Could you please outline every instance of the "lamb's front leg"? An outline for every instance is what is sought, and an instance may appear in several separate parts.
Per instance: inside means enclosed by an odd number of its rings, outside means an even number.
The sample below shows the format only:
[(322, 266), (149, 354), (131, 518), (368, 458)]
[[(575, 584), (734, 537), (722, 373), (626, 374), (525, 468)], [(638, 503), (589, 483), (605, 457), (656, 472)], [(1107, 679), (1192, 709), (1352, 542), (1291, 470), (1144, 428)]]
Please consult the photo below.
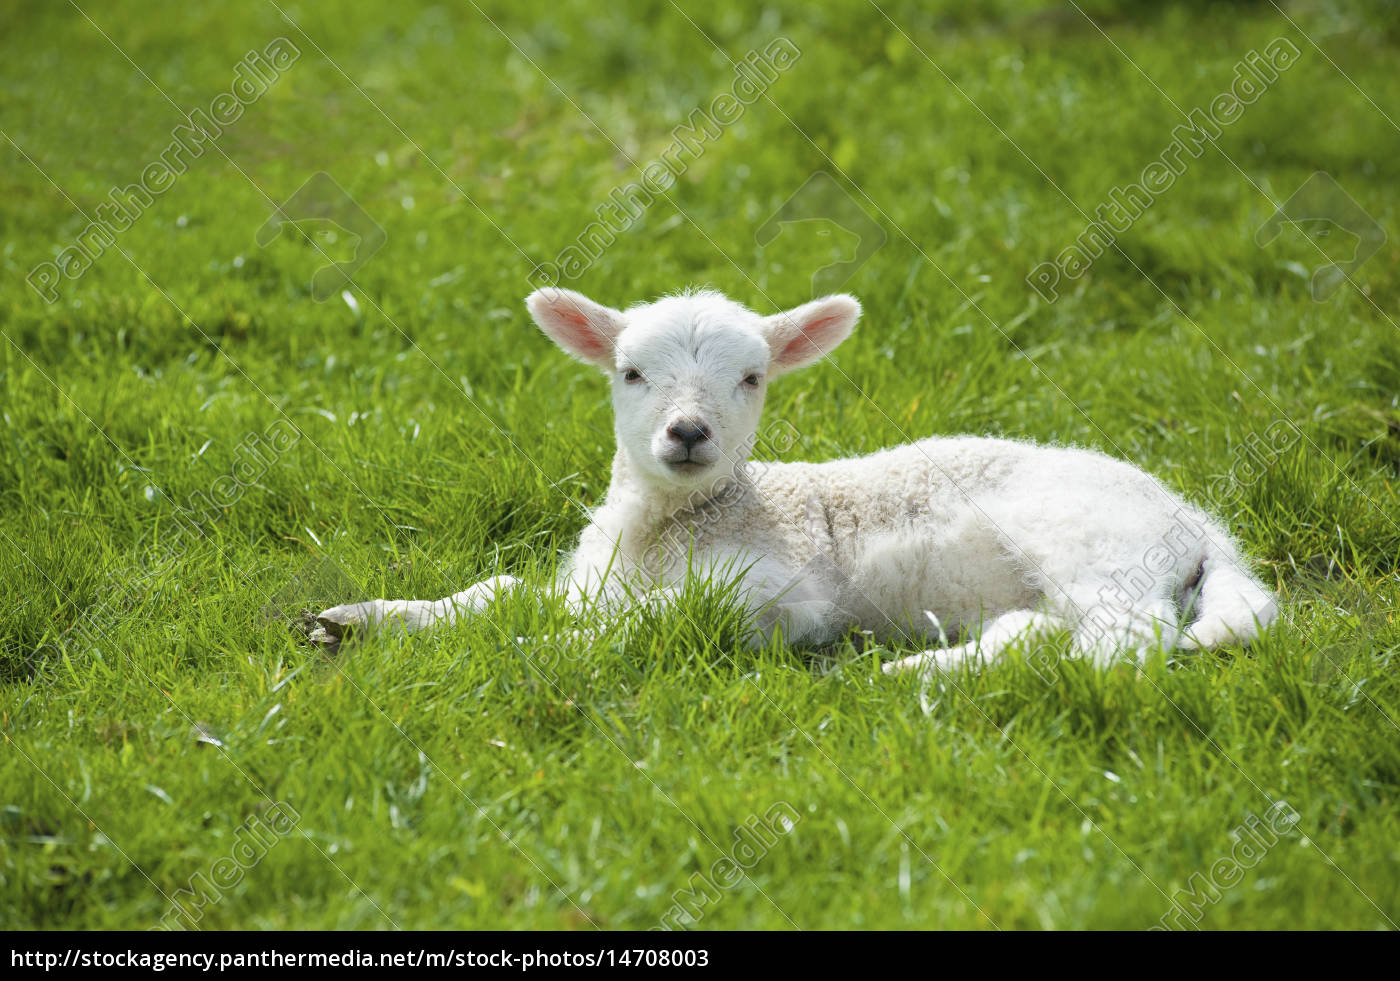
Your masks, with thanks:
[(477, 583), (465, 590), (439, 600), (390, 600), (380, 599), (337, 606), (324, 611), (316, 619), (331, 638), (342, 639), (348, 631), (388, 625), (412, 632), (454, 622), (457, 617), (484, 611), (499, 594), (517, 585), (519, 581), (512, 576), (498, 576)]
[(842, 629), (860, 622), (860, 617), (842, 606), (840, 583), (844, 578), (824, 556), (819, 556), (794, 573), (785, 563), (767, 556), (754, 563), (744, 577), (744, 600), (752, 618), (749, 646), (759, 647), (771, 640), (779, 630), (786, 643), (818, 646), (834, 641)]

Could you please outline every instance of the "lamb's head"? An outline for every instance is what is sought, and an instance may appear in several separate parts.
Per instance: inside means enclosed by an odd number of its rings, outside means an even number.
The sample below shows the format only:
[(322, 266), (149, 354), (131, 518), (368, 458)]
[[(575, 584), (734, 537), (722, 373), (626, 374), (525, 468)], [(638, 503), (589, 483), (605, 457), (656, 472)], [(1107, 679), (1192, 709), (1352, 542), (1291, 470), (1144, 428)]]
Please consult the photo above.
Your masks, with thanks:
[(699, 488), (734, 473), (753, 447), (768, 382), (777, 375), (819, 360), (849, 335), (860, 315), (860, 304), (848, 295), (828, 296), (766, 318), (712, 291), (686, 293), (618, 311), (569, 290), (546, 288), (529, 295), (525, 303), (538, 326), (570, 355), (606, 371), (611, 376), (618, 445), (641, 477), (670, 487)]

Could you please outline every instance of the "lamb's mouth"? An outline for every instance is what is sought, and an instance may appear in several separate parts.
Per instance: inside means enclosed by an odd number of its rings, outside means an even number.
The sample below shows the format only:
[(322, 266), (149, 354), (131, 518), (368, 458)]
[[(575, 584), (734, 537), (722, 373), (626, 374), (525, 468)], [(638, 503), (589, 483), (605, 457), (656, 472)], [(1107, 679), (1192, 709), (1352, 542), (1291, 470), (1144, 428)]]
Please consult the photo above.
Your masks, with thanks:
[(697, 473), (708, 468), (709, 464), (688, 457), (680, 460), (665, 461), (667, 466), (675, 473), (683, 475), (689, 475)]

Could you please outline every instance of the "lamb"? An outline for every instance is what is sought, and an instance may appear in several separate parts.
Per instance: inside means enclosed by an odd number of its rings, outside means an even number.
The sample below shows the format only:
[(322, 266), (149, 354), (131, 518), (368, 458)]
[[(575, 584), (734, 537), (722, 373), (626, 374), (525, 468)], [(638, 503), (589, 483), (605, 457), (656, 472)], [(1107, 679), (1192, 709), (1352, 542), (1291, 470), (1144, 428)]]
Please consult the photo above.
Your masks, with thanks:
[[(942, 646), (885, 664), (885, 670), (930, 673), (973, 659), (991, 660), (1012, 644), (1068, 630), (1074, 652), (1101, 664), (1163, 650), (1247, 644), (1278, 615), (1275, 599), (1251, 572), (1225, 526), (1132, 465), (1089, 450), (968, 436), (926, 439), (858, 458), (821, 463), (755, 463), (751, 458), (767, 386), (778, 376), (822, 359), (853, 331), (862, 307), (849, 295), (831, 295), (765, 318), (713, 291), (692, 291), (616, 311), (573, 291), (549, 287), (530, 294), (525, 303), (536, 324), (567, 353), (611, 376), (617, 446), (610, 487), (556, 583), (572, 612), (669, 601), (690, 575), (738, 581), (756, 644), (780, 634), (789, 643), (820, 647), (857, 628), (888, 644), (937, 637)], [(377, 600), (334, 607), (318, 617), (329, 634), (389, 622), (413, 631), (481, 612), (504, 590), (522, 587), (513, 577), (497, 576), (441, 600)], [(977, 635), (951, 645), (964, 629)]]

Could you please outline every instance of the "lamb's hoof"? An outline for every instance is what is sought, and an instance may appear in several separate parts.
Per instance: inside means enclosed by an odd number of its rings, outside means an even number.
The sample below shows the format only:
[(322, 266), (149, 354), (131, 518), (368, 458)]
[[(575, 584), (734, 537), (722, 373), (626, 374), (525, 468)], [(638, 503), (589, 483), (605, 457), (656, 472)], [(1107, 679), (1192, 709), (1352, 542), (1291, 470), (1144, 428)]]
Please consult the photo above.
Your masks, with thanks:
[(341, 605), (325, 610), (316, 617), (317, 622), (325, 633), (337, 641), (343, 641), (353, 632), (371, 625), (375, 620), (374, 602)]
[(323, 627), (319, 625), (307, 634), (307, 640), (327, 653), (335, 653), (339, 648), (341, 642), (340, 638), (332, 634)]
[(882, 671), (887, 675), (891, 675), (905, 672), (921, 666), (925, 661), (924, 655), (916, 655), (882, 663)]
[(965, 655), (958, 649), (942, 649), (926, 651), (897, 660), (884, 663), (881, 668), (886, 675), (914, 673), (927, 681), (939, 672), (950, 669), (962, 660)]
[(309, 643), (321, 649), (325, 653), (334, 654), (339, 646), (341, 637), (328, 631), (318, 618), (308, 609), (302, 609), (292, 619), (288, 626), (289, 630), (299, 635)]

